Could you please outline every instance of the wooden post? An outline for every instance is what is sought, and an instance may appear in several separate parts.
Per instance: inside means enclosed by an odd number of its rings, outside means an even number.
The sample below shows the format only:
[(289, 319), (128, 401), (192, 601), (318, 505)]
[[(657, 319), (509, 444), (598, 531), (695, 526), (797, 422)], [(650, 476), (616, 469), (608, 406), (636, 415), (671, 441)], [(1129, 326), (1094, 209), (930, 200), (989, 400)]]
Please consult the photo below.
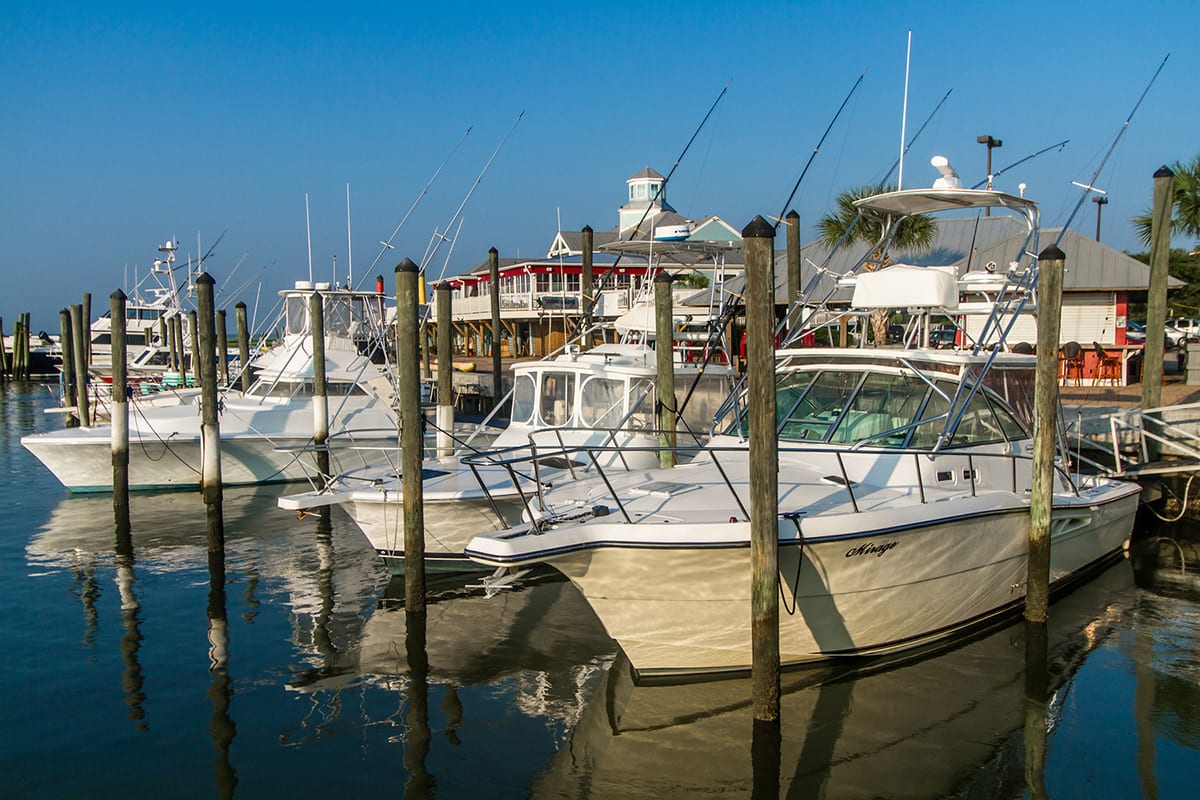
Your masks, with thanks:
[(24, 380), (23, 370), (24, 368), (22, 343), (27, 341), (27, 333), (24, 322), (24, 313), (19, 313), (17, 322), (14, 327), (13, 360), (13, 378), (16, 380)]
[[(1049, 590), (1051, 517), (1055, 474), (1056, 420), (1058, 401), (1058, 368), (1056, 359), (1040, 358), (1036, 366), (1034, 407), (1035, 417), (1031, 491), (1031, 520), (1025, 605), (1025, 618), (1032, 622), (1045, 622), (1048, 616)], [(1038, 353), (1057, 353), (1059, 340), (1063, 274), (1065, 255), (1056, 245), (1050, 245), (1039, 254), (1038, 290), (1037, 349)]]
[[(75, 406), (77, 402), (77, 393), (75, 387), (74, 354), (71, 315), (69, 309), (61, 309), (59, 313), (60, 323), (60, 348), (62, 355), (62, 403), (64, 407)], [(80, 426), (78, 409), (67, 415), (65, 422), (65, 427), (72, 428)]]
[(128, 412), (127, 383), (127, 346), (125, 324), (115, 324), (125, 320), (126, 296), (119, 288), (110, 295), (110, 318), (113, 322), (111, 330), (111, 376), (110, 435), (113, 476), (113, 506), (119, 520), (124, 508), (124, 516), (128, 518), (129, 492)]
[(437, 401), (437, 454), (439, 458), (453, 456), (454, 446), (452, 435), (454, 421), (452, 355), (451, 287), (448, 282), (442, 281), (435, 288), (438, 366)]
[(593, 259), (594, 243), (594, 232), (590, 226), (584, 225), (581, 230), (582, 238), (582, 254), (580, 298), (581, 308), (583, 312), (581, 319), (581, 326), (585, 331), (589, 331), (581, 343), (584, 349), (589, 349), (593, 340), (593, 335), (590, 331), (593, 317), (593, 305), (595, 300)]
[[(417, 292), (418, 266), (406, 257), (395, 269), (398, 388), (401, 454), (402, 498), (404, 529), (404, 559), (406, 610), (410, 612), (425, 612), (424, 540), (422, 471), (423, 451), (423, 420), (420, 406), (417, 337), (419, 330)], [(439, 354), (439, 373), (447, 369), (450, 362), (448, 355)]]
[(216, 331), (220, 373), (222, 387), (228, 387), (230, 380), (228, 352), (228, 344), (226, 312), (223, 308), (216, 311), (217, 329)]
[(168, 318), (164, 317), (162, 320), (163, 330), (165, 337), (163, 341), (167, 351), (167, 366), (169, 372), (178, 373), (178, 366), (176, 354), (176, 348), (174, 318)]
[(324, 483), (330, 475), (330, 458), (328, 448), (328, 431), (329, 427), (326, 377), (323, 299), (319, 292), (314, 291), (309, 298), (309, 313), (312, 341), (313, 396), (313, 439), (316, 450), (316, 461), (320, 480)]
[(799, 296), (801, 291), (802, 259), (802, 249), (799, 213), (792, 209), (785, 215), (786, 232), (788, 280), (787, 289), (787, 304), (789, 308)]
[(243, 393), (249, 392), (251, 380), (249, 365), (249, 340), (246, 307), (245, 303), (239, 301), (235, 306), (235, 316), (237, 332), (241, 389)]
[[(188, 311), (188, 324), (190, 337), (191, 367), (195, 382), (199, 384), (200, 357), (200, 343), (198, 335), (198, 320), (196, 311)], [(215, 371), (215, 316), (206, 323), (214, 329), (213, 335), (208, 344), (210, 350), (206, 357), (213, 359)], [(186, 379), (183, 384), (186, 386)]]
[(8, 377), (8, 360), (6, 350), (6, 346), (4, 342), (3, 323), (3, 318), (0, 316), (0, 384), (5, 383)]
[(90, 427), (90, 414), (87, 377), (85, 329), (82, 305), (73, 303), (70, 308), (72, 327), (73, 351), (73, 363), (75, 374), (76, 404), (80, 422), (83, 427)]
[[(197, 373), (201, 389), (201, 489), (207, 512), (208, 551), (210, 555), (224, 551), (224, 538), (222, 512), (222, 486), (217, 379), (215, 364), (214, 297), (214, 279), (204, 271), (196, 278), (199, 318), (195, 351), (198, 358)], [(192, 321), (198, 319), (193, 311)]]
[(497, 248), (493, 247), (488, 250), (489, 260), (490, 304), (491, 318), (492, 360), (492, 409), (498, 405), (503, 395), (503, 377), (500, 354), (502, 326), (500, 312), (499, 261)]
[[(82, 300), (82, 311), (85, 328), (84, 333), (86, 346), (85, 349), (85, 365), (90, 368), (93, 362), (91, 325), (92, 321), (91, 310), (91, 302), (92, 298), (90, 292), (84, 292)], [(115, 326), (119, 323), (124, 325), (123, 317), (121, 320), (111, 320), (111, 324)]]
[(660, 448), (659, 453), (660, 466), (664, 468), (674, 467), (677, 462), (676, 447), (676, 405), (674, 371), (674, 335), (672, 286), (673, 276), (665, 271), (659, 271), (654, 279), (655, 317), (655, 339), (657, 386), (656, 406)]
[(764, 218), (757, 216), (742, 230), (745, 258), (745, 310), (747, 325), (748, 412), (751, 416), (749, 444), (750, 531), (752, 582), (751, 605), (753, 717), (757, 721), (778, 722), (780, 707), (780, 683), (778, 561), (778, 455), (775, 425), (776, 415), (774, 343), (774, 229)]
[[(1142, 409), (1151, 409), (1161, 407), (1164, 335), (1166, 316), (1166, 296), (1169, 277), (1168, 271), (1170, 250), (1171, 220), (1174, 197), (1174, 174), (1167, 166), (1162, 166), (1154, 174), (1154, 181), (1151, 232), (1150, 269), (1146, 316), (1146, 336), (1143, 352), (1142, 385)], [(1154, 446), (1155, 454), (1160, 449), (1155, 441)]]

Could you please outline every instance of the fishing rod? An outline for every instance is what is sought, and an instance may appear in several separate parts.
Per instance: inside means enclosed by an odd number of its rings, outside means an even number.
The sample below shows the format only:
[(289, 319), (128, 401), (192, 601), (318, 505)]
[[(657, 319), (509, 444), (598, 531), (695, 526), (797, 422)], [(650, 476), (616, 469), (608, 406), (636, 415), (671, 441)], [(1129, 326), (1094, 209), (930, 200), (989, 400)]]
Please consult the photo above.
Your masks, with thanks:
[(866, 69), (860, 75), (844, 99), (822, 135), (795, 183), (776, 220), (774, 228), (777, 231), (787, 211), (799, 188), (802, 181), (828, 135), (847, 104), (866, 76)]
[(387, 251), (393, 249), (392, 242), (443, 170), (473, 129), (473, 125), (468, 127), (438, 167), (418, 194), (388, 239), (380, 242), (382, 246), (381, 250), (367, 270), (362, 281), (366, 279)]
[(1123, 123), (1112, 144), (1100, 162), (1067, 220), (1063, 225), (1054, 243), (1057, 246), (1070, 227), (1071, 223), (1091, 192), (1094, 191), (1096, 180), (1127, 130), (1133, 117), (1136, 113), (1169, 58), (1169, 52), (1158, 67), (1128, 116)]
[[(992, 181), (1005, 172), (1038, 156), (1056, 148), (1063, 149), (1070, 140), (1062, 140), (1062, 141), (1042, 149), (1008, 165), (989, 176)], [(970, 187), (972, 189), (978, 189), (988, 183), (989, 177)]]
[[(468, 191), (457, 209), (445, 227), (446, 232), (450, 229), (461, 214), (475, 190), (479, 185), (495, 159), (508, 140), (518, 124), (522, 119), (525, 112), (522, 110), (493, 152)], [(437, 250), (448, 238), (436, 229), (419, 266), (419, 271), (423, 273), (428, 262), (436, 254)]]
[[(665, 196), (666, 186), (692, 145), (727, 92), (732, 81), (728, 80), (718, 95), (680, 153), (663, 181), (661, 196)], [(569, 338), (573, 337), (581, 327), (590, 324), (591, 317), (599, 298), (599, 290), (595, 289), (592, 297), (587, 298), (587, 307), (574, 325)], [(641, 218), (630, 230), (628, 239), (622, 241), (631, 241), (637, 236), (653, 205), (649, 203)], [(617, 258), (600, 276), (601, 285), (606, 277), (613, 275), (624, 256), (624, 252), (618, 252)]]

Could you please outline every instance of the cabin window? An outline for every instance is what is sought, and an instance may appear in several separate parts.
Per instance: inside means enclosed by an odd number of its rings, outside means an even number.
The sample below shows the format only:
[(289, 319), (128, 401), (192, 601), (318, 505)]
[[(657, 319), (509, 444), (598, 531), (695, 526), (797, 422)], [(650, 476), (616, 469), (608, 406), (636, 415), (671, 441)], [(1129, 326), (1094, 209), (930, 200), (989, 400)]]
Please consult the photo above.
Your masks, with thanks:
[(542, 374), (541, 395), (541, 410), (540, 414), (543, 424), (550, 426), (564, 426), (570, 422), (573, 412), (572, 402), (574, 394), (574, 373), (546, 372)]
[(298, 334), (306, 332), (308, 328), (307, 299), (298, 295), (287, 296), (286, 305), (286, 334)]
[(927, 384), (913, 376), (872, 373), (867, 375), (858, 391), (848, 405), (829, 441), (846, 444), (865, 440), (872, 446), (898, 447), (903, 445), (908, 436), (908, 430), (887, 433), (912, 423), (928, 389)]
[(997, 399), (989, 395), (988, 399), (1005, 438), (1010, 441), (1024, 440), (1028, 435), (1024, 428), (1008, 409), (1003, 406)]
[(624, 414), (624, 381), (605, 378), (592, 377), (584, 380), (581, 387), (580, 398), (580, 415), (583, 425), (598, 428), (618, 428)]
[(913, 428), (913, 432), (909, 444), (911, 448), (926, 450), (931, 449), (937, 445), (941, 433), (944, 428), (949, 407), (948, 397), (952, 396), (955, 390), (954, 386), (941, 384), (941, 392), (932, 391), (919, 416), (919, 420), (928, 420)]
[(512, 423), (530, 424), (533, 420), (536, 389), (533, 377), (526, 373), (522, 373), (515, 376), (514, 381), (511, 418)]
[[(840, 419), (861, 379), (860, 373), (823, 371), (818, 374), (806, 391), (786, 414), (777, 428), (780, 439), (795, 441), (825, 441), (830, 431)], [(777, 401), (777, 417), (780, 412)]]
[(654, 380), (644, 379), (633, 384), (630, 389), (631, 407), (626, 427), (638, 430), (656, 428), (655, 409), (657, 397)]
[(351, 327), (352, 316), (349, 298), (336, 296), (324, 296), (324, 325), (326, 333), (349, 335)]
[(1005, 436), (983, 391), (977, 391), (970, 400), (955, 430), (951, 441), (951, 445), (964, 445), (996, 442), (1005, 440)]

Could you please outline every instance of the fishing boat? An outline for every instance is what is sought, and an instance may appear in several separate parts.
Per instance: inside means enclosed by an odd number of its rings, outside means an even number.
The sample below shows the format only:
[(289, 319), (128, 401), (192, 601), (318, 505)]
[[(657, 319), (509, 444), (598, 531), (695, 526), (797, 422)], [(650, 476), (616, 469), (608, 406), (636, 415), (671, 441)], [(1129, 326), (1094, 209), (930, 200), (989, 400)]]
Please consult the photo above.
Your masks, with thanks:
[[(309, 297), (316, 291), (323, 299), (330, 452), (343, 469), (371, 464), (372, 451), (337, 447), (339, 443), (372, 445), (395, 438), (394, 390), (387, 363), (385, 295), (334, 288), (328, 284), (297, 281), (293, 289), (283, 290), (278, 342), (254, 361), (255, 380), (247, 393), (228, 392), (220, 399), (221, 479), (228, 486), (303, 480), (315, 472), (312, 444), (314, 432), (314, 381)], [(199, 484), (201, 457), (201, 407), (194, 397), (185, 397), (173, 404), (139, 404), (136, 394), (131, 402), (129, 422), (129, 472), (130, 490), (193, 488)], [(24, 436), (22, 443), (72, 492), (112, 491), (111, 426), (97, 425)]]
[[(892, 236), (907, 217), (956, 211), (1010, 213), (1025, 225), (978, 336), (969, 351), (921, 347), (821, 348), (797, 346), (806, 324), (801, 318), (775, 357), (778, 457), (779, 648), (783, 665), (809, 665), (836, 659), (890, 654), (934, 643), (1018, 610), (1025, 598), (1032, 470), (1034, 356), (1008, 352), (1007, 334), (1020, 314), (1029, 312), (1036, 294), (1038, 212), (1035, 202), (994, 189), (963, 189), (955, 177), (927, 189), (896, 190), (857, 200), (860, 215), (872, 215)], [(464, 551), (469, 558), (502, 572), (544, 562), (560, 570), (578, 587), (641, 677), (744, 671), (751, 666), (750, 461), (747, 433), (752, 422), (744, 390), (734, 394), (718, 417), (710, 441), (688, 461), (670, 469), (601, 470), (601, 477), (562, 484), (542, 492), (540, 510), (518, 525), (473, 539)], [(1061, 464), (1054, 481), (1051, 538), (1051, 591), (1065, 587), (1120, 553), (1131, 532), (1140, 492), (1136, 484), (1069, 473)], [(886, 264), (887, 236), (838, 284), (854, 284), (851, 304), (869, 313), (889, 306), (910, 309), (927, 331), (937, 316), (986, 310), (958, 304), (973, 282), (961, 280), (957, 265)]]
[[(513, 365), (510, 423), (481, 451), (470, 439), (458, 455), (424, 459), (422, 489), (426, 565), (429, 569), (478, 570), (463, 554), (464, 547), (476, 533), (519, 522), (536, 498), (538, 485), (546, 486), (592, 474), (600, 464), (647, 465), (659, 457), (648, 449), (659, 442), (655, 415), (656, 359), (654, 347), (644, 343), (608, 343), (585, 351), (573, 346), (555, 357)], [(394, 573), (404, 571), (403, 485), (398, 468), (359, 469), (339, 475), (315, 491), (281, 497), (279, 507), (298, 511), (341, 503)], [(676, 360), (673, 367), (679, 396), (690, 393), (680, 428), (705, 433), (714, 413), (733, 386), (733, 373), (729, 367)], [(503, 466), (488, 463), (488, 453), (533, 454), (528, 467), (515, 474)], [(612, 446), (596, 463), (555, 455), (566, 447)], [(482, 462), (466, 466), (459, 456), (469, 452), (484, 453)]]

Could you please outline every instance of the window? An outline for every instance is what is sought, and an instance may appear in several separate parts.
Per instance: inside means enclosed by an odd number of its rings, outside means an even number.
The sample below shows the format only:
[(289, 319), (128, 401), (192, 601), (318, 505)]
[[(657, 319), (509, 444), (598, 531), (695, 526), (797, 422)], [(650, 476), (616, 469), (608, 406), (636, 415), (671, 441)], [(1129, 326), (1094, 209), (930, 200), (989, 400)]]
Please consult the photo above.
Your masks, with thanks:
[(526, 373), (516, 374), (514, 381), (511, 418), (512, 423), (530, 424), (533, 419), (534, 410), (535, 386), (533, 377)]
[(550, 426), (563, 426), (568, 424), (572, 418), (573, 412), (574, 381), (575, 377), (573, 373), (547, 372), (542, 374), (541, 393), (541, 417), (543, 424)]
[(615, 428), (621, 423), (624, 412), (624, 381), (605, 378), (592, 377), (583, 381), (580, 393), (580, 418), (583, 425), (600, 428)]
[(912, 423), (928, 389), (927, 384), (914, 376), (873, 373), (868, 375), (851, 401), (829, 440), (835, 443), (852, 443), (862, 441), (874, 446), (900, 447), (909, 436), (906, 430), (884, 436), (888, 432)]
[(954, 445), (976, 444), (1002, 441), (1006, 438), (983, 392), (979, 390), (970, 400), (954, 432), (951, 442)]
[[(839, 420), (860, 380), (860, 373), (835, 372), (823, 371), (817, 375), (808, 389), (790, 411), (782, 412), (788, 415), (782, 419), (778, 429), (780, 439), (795, 441), (825, 441), (831, 429)], [(777, 400), (777, 416), (781, 412)]]

